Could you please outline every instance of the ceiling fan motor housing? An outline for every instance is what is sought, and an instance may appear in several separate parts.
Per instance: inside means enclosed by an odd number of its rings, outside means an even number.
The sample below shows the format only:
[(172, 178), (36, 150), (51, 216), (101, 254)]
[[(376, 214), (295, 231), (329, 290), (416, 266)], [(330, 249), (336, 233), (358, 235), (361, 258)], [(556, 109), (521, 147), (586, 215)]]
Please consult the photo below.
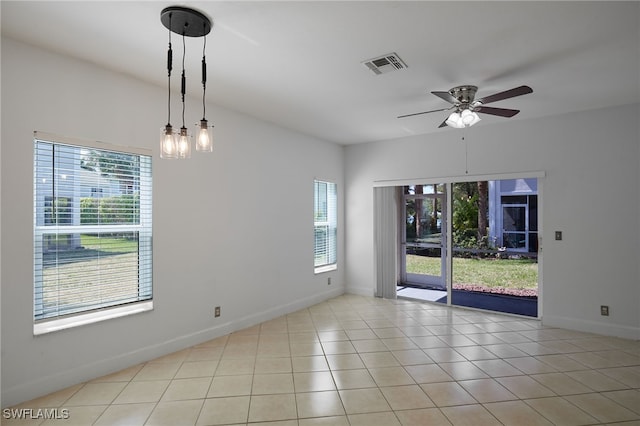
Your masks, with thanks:
[(449, 90), (449, 92), (459, 103), (458, 108), (463, 109), (468, 108), (473, 101), (478, 88), (472, 85), (464, 85), (455, 87)]

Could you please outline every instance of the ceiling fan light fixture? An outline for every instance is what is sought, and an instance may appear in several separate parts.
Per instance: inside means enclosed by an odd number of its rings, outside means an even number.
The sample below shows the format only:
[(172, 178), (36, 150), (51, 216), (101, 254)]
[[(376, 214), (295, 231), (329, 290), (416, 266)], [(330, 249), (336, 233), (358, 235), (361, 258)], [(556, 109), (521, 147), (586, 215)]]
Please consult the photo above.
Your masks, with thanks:
[(454, 112), (449, 115), (449, 116), (446, 121), (447, 126), (455, 128), (464, 128), (465, 126), (463, 122), (462, 121), (461, 116), (458, 112)]
[(475, 124), (481, 120), (477, 113), (472, 111), (468, 109), (464, 109), (460, 112), (453, 112), (448, 118), (445, 123), (450, 127), (457, 128), (462, 128), (469, 127)]
[(461, 122), (462, 122), (464, 127), (469, 127), (475, 124), (480, 121), (480, 118), (477, 113), (468, 109), (466, 109), (461, 112), (460, 116)]

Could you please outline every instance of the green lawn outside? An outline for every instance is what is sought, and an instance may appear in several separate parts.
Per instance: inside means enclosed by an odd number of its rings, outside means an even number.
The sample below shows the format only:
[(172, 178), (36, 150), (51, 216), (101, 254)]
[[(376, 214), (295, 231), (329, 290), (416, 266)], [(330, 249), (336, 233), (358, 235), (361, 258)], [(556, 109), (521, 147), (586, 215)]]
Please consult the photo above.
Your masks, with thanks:
[[(62, 310), (113, 302), (117, 303), (128, 300), (138, 292), (139, 283), (138, 278), (139, 272), (138, 241), (122, 237), (104, 238), (100, 239), (90, 234), (81, 234), (80, 241), (83, 248), (74, 250), (63, 250), (45, 254), (42, 275), (42, 305), (45, 312), (53, 311), (58, 308)], [(112, 281), (106, 283), (101, 275), (102, 270), (118, 270)]]
[[(538, 267), (537, 260), (529, 259), (475, 259), (454, 257), (452, 270), (454, 287), (456, 284), (473, 285), (487, 287), (519, 289), (537, 289), (538, 273)], [(441, 258), (435, 257), (427, 257), (415, 255), (406, 255), (406, 262), (407, 272), (419, 274), (440, 275)]]
[(100, 250), (104, 252), (125, 253), (138, 252), (138, 241), (133, 239), (121, 238), (100, 238), (94, 235), (88, 234), (81, 234), (81, 245), (86, 249)]

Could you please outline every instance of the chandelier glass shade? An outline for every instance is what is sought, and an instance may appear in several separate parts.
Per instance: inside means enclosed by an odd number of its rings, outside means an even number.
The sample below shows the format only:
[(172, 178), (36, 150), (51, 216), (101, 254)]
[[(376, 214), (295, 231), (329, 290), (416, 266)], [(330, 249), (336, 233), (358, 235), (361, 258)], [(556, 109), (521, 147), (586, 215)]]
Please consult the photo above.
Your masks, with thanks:
[(160, 159), (177, 159), (177, 145), (176, 136), (171, 125), (169, 124), (161, 129), (160, 140)]
[(182, 127), (179, 134), (177, 144), (177, 153), (178, 159), (189, 159), (191, 156), (191, 135), (188, 134), (187, 128)]
[(207, 120), (203, 119), (200, 124), (196, 129), (197, 133), (196, 142), (196, 150), (199, 152), (212, 152), (213, 148), (212, 140), (211, 129), (208, 124)]

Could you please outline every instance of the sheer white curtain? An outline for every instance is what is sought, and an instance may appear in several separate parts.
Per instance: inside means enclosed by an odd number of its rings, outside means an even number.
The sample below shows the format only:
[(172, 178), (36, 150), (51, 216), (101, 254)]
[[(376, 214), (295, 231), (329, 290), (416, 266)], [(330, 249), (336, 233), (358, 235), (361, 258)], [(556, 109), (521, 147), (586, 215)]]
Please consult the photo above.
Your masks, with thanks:
[(374, 187), (374, 247), (376, 270), (376, 296), (385, 298), (396, 299), (396, 289), (398, 274), (397, 264), (398, 254), (398, 238), (397, 234), (398, 224), (398, 204), (397, 187)]

